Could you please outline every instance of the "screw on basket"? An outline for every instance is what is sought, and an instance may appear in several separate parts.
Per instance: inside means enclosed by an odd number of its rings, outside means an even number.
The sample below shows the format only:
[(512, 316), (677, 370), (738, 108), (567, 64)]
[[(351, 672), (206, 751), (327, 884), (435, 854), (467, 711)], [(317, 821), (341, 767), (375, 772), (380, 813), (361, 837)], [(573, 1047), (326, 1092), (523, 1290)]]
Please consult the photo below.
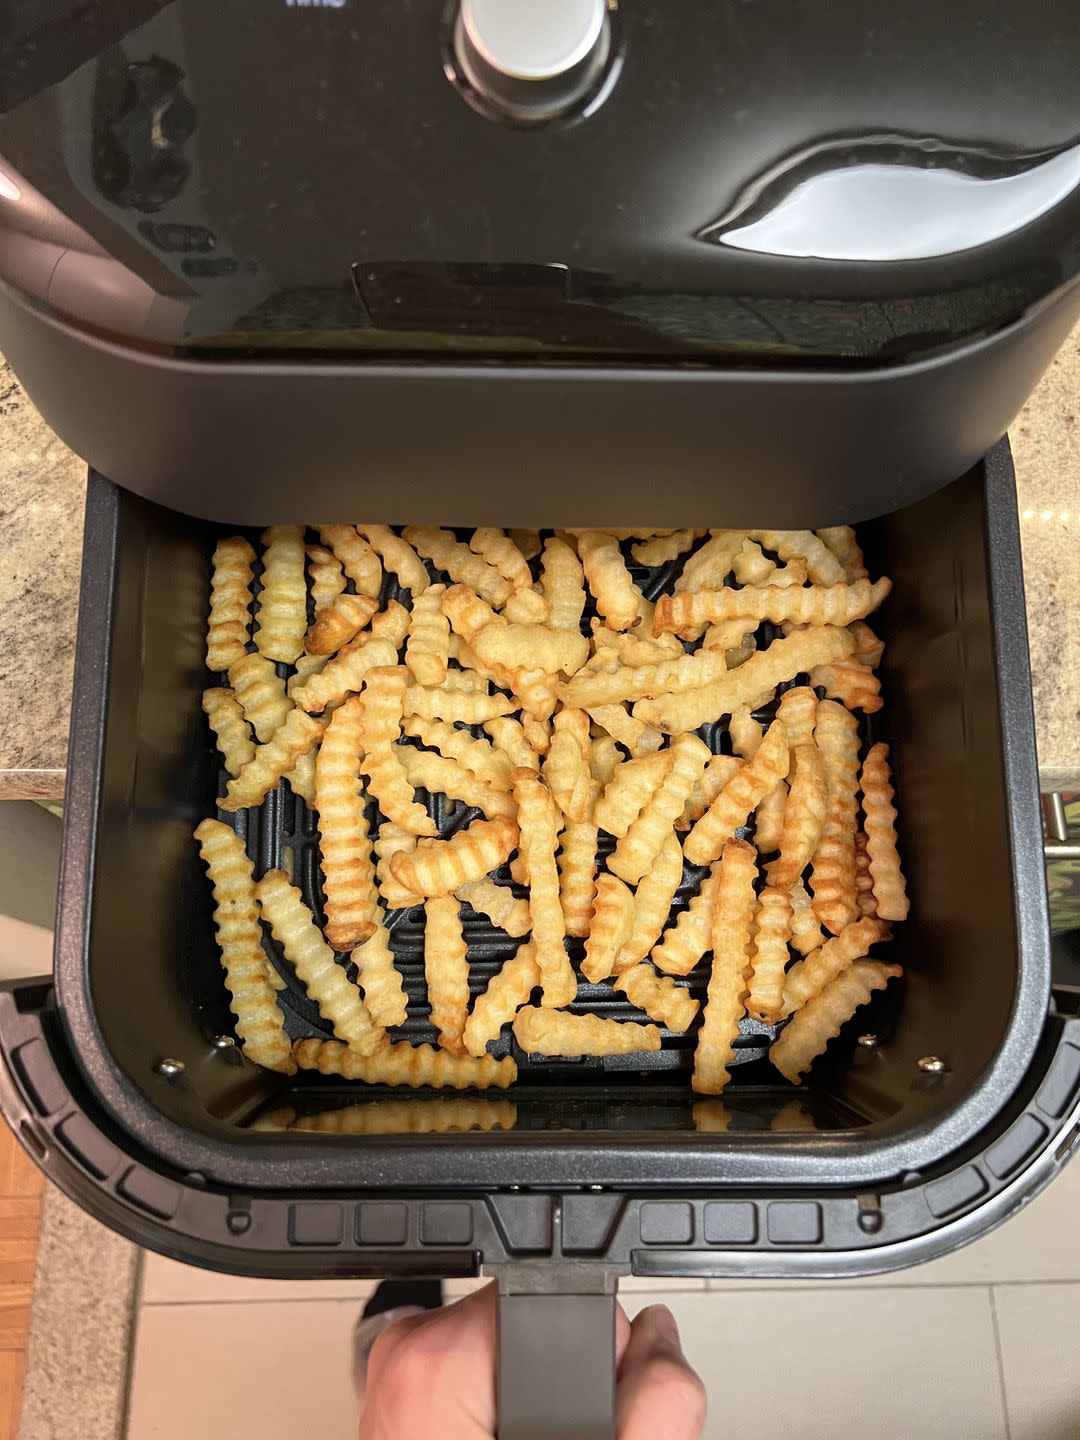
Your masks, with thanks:
[(236, 1044), (235, 1038), (232, 1035), (223, 1034), (212, 1037), (211, 1042), (213, 1048), (222, 1050), (234, 1048)]
[(154, 1067), (156, 1073), (166, 1078), (173, 1078), (179, 1076), (185, 1070), (184, 1062), (180, 1060), (166, 1057), (159, 1060)]
[(878, 1044), (878, 1036), (868, 1033), (859, 1036), (857, 1042), (859, 1046), (868, 1049), (876, 1048)]
[(937, 1056), (924, 1056), (917, 1061), (918, 1068), (922, 1071), (929, 1074), (940, 1074), (944, 1073), (947, 1067), (945, 1061)]

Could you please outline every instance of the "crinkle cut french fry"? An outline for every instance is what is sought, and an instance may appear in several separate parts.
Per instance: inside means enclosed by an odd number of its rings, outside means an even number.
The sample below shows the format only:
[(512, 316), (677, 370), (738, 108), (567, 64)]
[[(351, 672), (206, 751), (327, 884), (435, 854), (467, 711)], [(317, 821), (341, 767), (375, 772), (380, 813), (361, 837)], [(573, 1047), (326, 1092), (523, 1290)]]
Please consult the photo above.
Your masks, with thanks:
[(669, 976), (658, 976), (650, 965), (639, 963), (622, 972), (614, 982), (615, 989), (623, 991), (632, 1004), (644, 1012), (653, 1020), (675, 1033), (686, 1033), (701, 1005), (685, 988), (679, 986)]
[[(510, 1130), (515, 1127), (517, 1115), (516, 1105), (507, 1100), (492, 1101), (470, 1097), (453, 1099), (438, 1097), (391, 1100), (383, 1098), (367, 1103), (345, 1106), (329, 1111), (302, 1115), (281, 1127), (292, 1132), (344, 1135), (418, 1135), (464, 1133), (475, 1130), (485, 1132), (497, 1129)], [(295, 1117), (295, 1111), (280, 1112)]]
[(509, 790), (509, 774), (513, 766), (509, 758), (486, 739), (478, 738), (445, 722), (413, 715), (404, 717), (402, 729), (405, 734), (419, 740), (423, 745), (460, 764), (476, 778), (495, 788)]
[(407, 686), (407, 672), (403, 666), (375, 667), (367, 672), (364, 689), (360, 698), (364, 748), (360, 770), (367, 776), (369, 792), (376, 797), (383, 815), (419, 836), (433, 836), (438, 832), (435, 822), (415, 799), (414, 791), (402, 762), (400, 749), (395, 743), (400, 733), (403, 704)]
[[(413, 893), (428, 897), (448, 894), (495, 869), (507, 859), (518, 842), (518, 826), (512, 820), (501, 817), (491, 820), (479, 820), (457, 832), (448, 840), (429, 840), (411, 852), (400, 851), (390, 859), (390, 870), (395, 879)], [(552, 846), (552, 868), (554, 863)]]
[(594, 654), (593, 665), (602, 652), (611, 652), (622, 666), (632, 668), (649, 665), (658, 665), (685, 653), (678, 641), (668, 634), (655, 638), (647, 631), (641, 633), (641, 626), (633, 632), (620, 632), (608, 630), (599, 619), (591, 620)]
[(631, 544), (631, 553), (640, 565), (650, 567), (668, 564), (689, 549), (702, 532), (689, 529), (675, 530), (668, 536), (657, 536)]
[(624, 762), (619, 766), (594, 807), (594, 817), (599, 827), (618, 838), (623, 837), (659, 788), (672, 764), (672, 750), (663, 751)]
[(416, 849), (418, 838), (410, 832), (390, 821), (384, 821), (380, 826), (374, 841), (374, 849), (377, 857), (376, 868), (377, 885), (384, 905), (390, 909), (399, 909), (422, 904), (423, 898), (400, 883), (393, 875), (390, 869), (390, 863), (394, 855), (403, 851), (409, 853)]
[(758, 651), (736, 670), (699, 689), (640, 700), (633, 706), (633, 715), (669, 733), (680, 733), (713, 722), (742, 704), (752, 704), (770, 696), (777, 686), (818, 665), (841, 659), (852, 653), (854, 640), (846, 630), (835, 627), (809, 627), (772, 643), (765, 651)]
[(273, 663), (254, 651), (243, 656), (229, 667), (228, 676), (230, 684), (241, 706), (245, 718), (252, 727), (259, 743), (269, 741), (289, 715), (294, 706), (287, 697), (284, 683), (277, 674)]
[(324, 544), (331, 549), (356, 587), (357, 594), (375, 598), (381, 591), (383, 574), (381, 562), (369, 543), (359, 534), (355, 527), (347, 525), (320, 526), (318, 532)]
[(611, 874), (603, 873), (597, 876), (592, 918), (585, 947), (585, 955), (581, 968), (582, 975), (593, 984), (612, 974), (618, 952), (628, 941), (632, 932), (634, 920), (634, 893), (621, 881)]
[(700, 780), (711, 751), (696, 735), (684, 735), (677, 738), (671, 748), (671, 764), (660, 784), (617, 845), (607, 864), (612, 873), (632, 884), (638, 883), (654, 862), (668, 834), (673, 833), (675, 821), (680, 817), (694, 785)]
[(371, 634), (363, 634), (327, 663), (320, 671), (312, 674), (292, 691), (292, 699), (297, 706), (310, 713), (321, 713), (329, 706), (338, 705), (349, 693), (358, 693), (363, 687), (365, 678), (369, 671), (377, 667), (394, 666), (397, 660), (397, 646), (389, 639)]
[(442, 605), (453, 633), (471, 647), (475, 636), (489, 626), (498, 626), (506, 623), (493, 607), (469, 586), (460, 582), (447, 587), (443, 596)]
[(883, 708), (880, 680), (872, 670), (855, 661), (853, 656), (849, 663), (817, 666), (809, 673), (812, 685), (824, 689), (827, 697), (838, 701), (851, 710), (861, 710), (867, 713), (875, 713)]
[(397, 651), (405, 642), (410, 622), (411, 612), (395, 600), (390, 600), (384, 609), (374, 616), (370, 624), (370, 631), (372, 636), (390, 641)]
[(315, 766), (315, 802), (319, 817), (321, 866), (323, 871), (326, 920), (325, 937), (334, 950), (343, 953), (359, 945), (375, 932), (380, 916), (371, 846), (360, 779), (360, 754), (363, 743), (363, 717), (360, 697), (351, 697), (334, 713), (323, 737)]
[(207, 639), (207, 668), (216, 672), (223, 672), (244, 655), (249, 637), (251, 590), (255, 552), (247, 540), (238, 535), (218, 541), (213, 554), (210, 609)]
[(571, 676), (588, 660), (589, 645), (585, 636), (561, 630), (555, 630), (544, 624), (512, 624), (500, 618), (498, 622), (486, 625), (468, 637), (468, 642), (483, 665), (494, 671), (514, 672), (539, 670), (551, 675), (560, 671)]
[(263, 532), (262, 574), (254, 639), (258, 652), (271, 661), (292, 663), (302, 651), (304, 634), (307, 624), (307, 595), (303, 533), (301, 527), (273, 526)]
[(856, 918), (854, 840), (856, 825), (859, 739), (856, 720), (844, 707), (827, 699), (819, 703), (815, 737), (824, 760), (828, 790), (828, 811), (813, 858), (810, 885), (816, 915), (827, 929), (836, 935)]
[(589, 762), (590, 771), (601, 790), (610, 782), (623, 758), (618, 746), (610, 734), (593, 735), (590, 743)]
[(359, 1054), (367, 1055), (386, 1043), (385, 1031), (375, 1025), (357, 987), (350, 982), (343, 967), (337, 965), (333, 952), (320, 933), (299, 892), (281, 870), (271, 870), (256, 884), (255, 891), (262, 914), (313, 1002), (318, 1006), (321, 1016), (330, 1022), (337, 1038)]
[(518, 1010), (514, 1020), (514, 1036), (525, 1053), (567, 1057), (612, 1055), (659, 1051), (661, 1047), (660, 1031), (654, 1026), (608, 1020), (593, 1014), (580, 1014), (528, 1006)]
[(243, 710), (231, 688), (223, 686), (209, 688), (203, 692), (202, 708), (214, 733), (225, 770), (232, 777), (237, 776), (243, 767), (255, 757), (255, 747)]
[(872, 945), (888, 939), (891, 933), (888, 923), (875, 918), (861, 918), (848, 925), (836, 936), (828, 940), (819, 948), (793, 966), (786, 974), (783, 986), (784, 1005), (787, 1013), (798, 1009), (818, 994), (843, 970), (855, 961), (865, 957)]
[(293, 769), (300, 757), (313, 747), (323, 733), (323, 722), (295, 708), (268, 742), (259, 746), (253, 757), (228, 784), (226, 794), (219, 802), (220, 809), (232, 811), (257, 805), (276, 784)]
[(776, 713), (787, 729), (792, 749), (813, 742), (817, 717), (818, 699), (813, 689), (808, 686), (791, 687), (782, 696)]
[(856, 871), (855, 875), (856, 899), (860, 917), (876, 917), (877, 910), (872, 877), (869, 866), (869, 858), (866, 833), (861, 831), (855, 835), (855, 849)]
[(791, 755), (790, 782), (779, 841), (779, 857), (769, 868), (770, 883), (787, 891), (798, 881), (817, 848), (828, 811), (828, 789), (825, 763), (816, 745), (811, 743), (796, 745)]
[(426, 566), (409, 544), (386, 525), (360, 525), (355, 528), (379, 555), (385, 568), (395, 574), (401, 587), (411, 591), (414, 598), (425, 591), (430, 583)]
[(449, 653), (449, 623), (441, 605), (445, 586), (433, 585), (414, 597), (405, 654), (405, 664), (417, 684), (429, 687), (438, 687), (446, 678)]
[(688, 830), (705, 812), (727, 784), (743, 768), (744, 762), (736, 756), (713, 755), (707, 763), (703, 774), (692, 790), (681, 815), (674, 824), (677, 830)]
[(572, 549), (563, 540), (552, 538), (545, 541), (541, 571), (541, 592), (551, 607), (550, 622), (553, 629), (578, 634), (586, 598), (583, 569), (580, 561)]
[(845, 578), (849, 581), (865, 578), (867, 574), (862, 552), (853, 529), (848, 526), (825, 527), (816, 531), (817, 536), (837, 558), (843, 570)]
[(748, 706), (743, 705), (737, 708), (730, 717), (728, 731), (734, 754), (744, 759), (751, 759), (759, 747), (764, 736), (764, 727), (754, 719)]
[(856, 645), (851, 658), (872, 671), (879, 665), (883, 655), (884, 643), (864, 621), (855, 621), (848, 628)]
[(297, 690), (313, 675), (320, 673), (329, 662), (331, 656), (314, 656), (305, 652), (300, 655), (294, 665), (294, 673), (286, 683), (286, 689), (289, 700), (293, 701)]
[(860, 960), (838, 975), (829, 985), (794, 1016), (770, 1049), (769, 1057), (775, 1067), (794, 1085), (859, 1008), (868, 1002), (873, 992), (886, 987), (890, 979), (903, 975), (902, 966)]
[(902, 921), (908, 917), (909, 903), (897, 849), (896, 812), (893, 804), (894, 792), (891, 780), (887, 745), (879, 742), (871, 748), (863, 764), (861, 778), (868, 864), (873, 883), (873, 892), (877, 915), (883, 920)]
[(752, 759), (736, 774), (690, 831), (684, 846), (685, 857), (694, 864), (708, 864), (717, 858), (725, 844), (746, 821), (752, 809), (787, 775), (789, 759), (787, 732), (783, 724), (774, 721)]
[(589, 720), (584, 711), (565, 707), (555, 716), (551, 741), (542, 768), (542, 774), (556, 803), (566, 818), (581, 823), (591, 818), (597, 789), (588, 764), (590, 747)]
[(505, 756), (511, 770), (515, 768), (526, 768), (539, 769), (539, 758), (529, 745), (520, 722), (505, 715), (493, 717), (482, 723), (484, 730), (491, 738), (492, 743), (496, 750)]
[(314, 751), (308, 750), (299, 756), (294, 766), (284, 777), (294, 794), (300, 796), (310, 807), (315, 805), (315, 797), (316, 755)]
[(531, 916), (527, 902), (514, 896), (510, 889), (486, 877), (482, 877), (459, 888), (456, 893), (458, 898), (468, 904), (476, 912), (484, 915), (496, 926), (514, 938), (526, 935), (531, 929)]
[(456, 1056), (429, 1045), (391, 1044), (372, 1055), (359, 1055), (340, 1043), (308, 1039), (297, 1042), (293, 1048), (293, 1056), (299, 1068), (372, 1084), (418, 1088), (427, 1086), (466, 1089), (506, 1088), (517, 1079), (517, 1066), (512, 1058)]
[(692, 1087), (698, 1094), (720, 1094), (730, 1078), (728, 1070), (745, 1007), (746, 985), (745, 976), (754, 904), (755, 852), (745, 841), (729, 840), (723, 848), (712, 925), (713, 956), (705, 1009), (695, 1051)]
[(782, 561), (800, 560), (805, 561), (810, 581), (816, 585), (833, 585), (841, 583), (844, 577), (842, 567), (838, 559), (817, 535), (810, 531), (750, 530), (749, 536), (780, 557)]
[(598, 827), (590, 821), (580, 822), (568, 821), (562, 833), (558, 862), (560, 897), (566, 934), (580, 938), (588, 935), (592, 917), (596, 883)]
[(653, 629), (658, 634), (664, 631), (680, 631), (735, 618), (752, 618), (758, 621), (768, 620), (776, 624), (787, 621), (803, 624), (844, 626), (875, 611), (891, 591), (891, 581), (883, 578), (873, 584), (868, 580), (824, 586), (773, 585), (735, 589), (730, 587), (662, 596), (657, 603)]
[(440, 719), (448, 723), (458, 722), (470, 725), (480, 725), (496, 718), (509, 715), (519, 708), (517, 701), (501, 694), (490, 694), (474, 691), (451, 689), (448, 684), (452, 676), (470, 673), (463, 671), (448, 671), (446, 679), (437, 690), (414, 685), (406, 689), (403, 705), (404, 714), (430, 719)]
[(230, 1002), (245, 1057), (262, 1067), (290, 1074), (295, 1071), (289, 1038), (284, 1029), (284, 1019), (267, 976), (267, 961), (262, 946), (252, 867), (241, 838), (228, 826), (214, 819), (205, 819), (194, 832), (212, 886), (216, 934)]
[(779, 848), (788, 796), (788, 785), (782, 779), (773, 790), (763, 798), (756, 809), (754, 831), (754, 843), (760, 854), (764, 855), (776, 852)]
[[(706, 627), (700, 647), (705, 650), (722, 650), (729, 656), (738, 650), (746, 659), (756, 648), (755, 634), (759, 624), (756, 620), (744, 618), (717, 622)], [(735, 668), (732, 659), (728, 658), (729, 668)]]
[[(557, 685), (556, 677), (541, 670), (529, 670), (519, 669), (512, 672), (509, 677), (511, 687), (522, 709), (522, 727), (531, 746), (540, 754), (545, 754), (550, 738), (550, 728), (548, 723), (555, 710)], [(541, 743), (537, 742), (537, 727), (542, 727), (543, 733)]]
[(434, 527), (407, 526), (403, 531), (404, 537), (419, 554), (430, 560), (439, 569), (446, 572), (453, 582), (469, 586), (484, 600), (497, 606), (505, 603), (514, 587), (496, 569), (471, 551), (467, 546), (457, 541), (452, 532)]
[(784, 1011), (783, 987), (785, 970), (789, 956), (788, 944), (791, 933), (792, 903), (789, 892), (768, 885), (759, 896), (751, 954), (751, 971), (747, 1009), (751, 1017), (767, 1024), (777, 1023)]
[(529, 589), (532, 584), (532, 578), (527, 561), (514, 540), (503, 530), (492, 527), (478, 527), (469, 540), (469, 548), (505, 577), (516, 590)]
[(521, 768), (511, 772), (520, 828), (520, 848), (529, 878), (529, 900), (536, 957), (542, 976), (544, 1006), (558, 1007), (570, 1003), (576, 993), (576, 979), (564, 946), (565, 928), (555, 857), (557, 838), (556, 807), (542, 779), (532, 770)]
[(306, 550), (313, 608), (315, 618), (345, 590), (345, 577), (340, 563), (330, 548), (320, 545), (307, 545)]
[(645, 959), (658, 942), (683, 876), (683, 855), (678, 838), (673, 831), (666, 838), (653, 864), (638, 886), (634, 896), (634, 913), (631, 934), (616, 956), (614, 970), (619, 973)]
[(710, 539), (688, 558), (679, 577), (675, 581), (674, 589), (677, 594), (686, 591), (720, 586), (731, 572), (735, 558), (742, 547), (746, 532), (727, 530), (710, 531)]
[(541, 540), (539, 532), (533, 529), (511, 528), (509, 532), (511, 538), (521, 551), (526, 560), (530, 560), (541, 553)]
[(502, 609), (502, 615), (507, 621), (517, 625), (540, 624), (549, 624), (551, 611), (549, 603), (538, 590), (531, 588), (514, 589)]
[(478, 808), (488, 819), (501, 815), (513, 819), (516, 815), (516, 806), (508, 790), (494, 787), (479, 779), (458, 762), (435, 752), (422, 750), (406, 745), (395, 746), (395, 754), (402, 766), (409, 785), (415, 789), (425, 789), (431, 794), (441, 793), (470, 807)]
[(609, 629), (626, 630), (633, 626), (638, 618), (638, 594), (622, 556), (618, 540), (610, 533), (599, 531), (582, 531), (577, 536), (578, 554), (583, 566), (589, 589), (594, 597), (598, 611)]
[(385, 1029), (403, 1025), (407, 1017), (407, 998), (402, 978), (396, 966), (385, 925), (380, 920), (368, 939), (352, 950), (351, 958), (356, 967), (365, 1002), (375, 1024)]
[(478, 1058), (486, 1054), (488, 1042), (499, 1038), (503, 1026), (512, 1021), (518, 1010), (530, 1000), (533, 990), (541, 984), (541, 976), (532, 942), (526, 942), (514, 957), (506, 961), (491, 979), (485, 991), (476, 998), (464, 1032), (464, 1044), (468, 1054)]
[(807, 956), (824, 944), (827, 938), (814, 912), (811, 898), (804, 883), (800, 880), (791, 887), (789, 892), (793, 907), (791, 947), (801, 955)]
[(463, 1035), (468, 1013), (469, 987), (469, 969), (466, 944), (461, 926), (459, 901), (453, 895), (430, 897), (425, 902), (425, 931), (424, 954), (425, 973), (432, 1023), (439, 1033), (439, 1047), (454, 1055), (464, 1055)]
[(366, 596), (342, 593), (323, 607), (315, 621), (304, 636), (305, 652), (312, 654), (332, 654), (338, 651), (368, 625), (378, 609), (378, 601)]
[(659, 663), (628, 666), (601, 667), (597, 657), (570, 680), (558, 686), (559, 697), (565, 704), (586, 707), (688, 692), (713, 683), (727, 674), (727, 663), (724, 654), (702, 649), (690, 655), (680, 650), (679, 656), (669, 655)]
[(589, 716), (616, 741), (625, 746), (633, 758), (657, 752), (663, 744), (663, 736), (659, 730), (633, 718), (623, 704), (593, 706), (588, 709)]
[(687, 975), (694, 969), (710, 946), (716, 893), (719, 880), (719, 862), (715, 862), (701, 883), (700, 888), (677, 918), (675, 926), (669, 929), (651, 953), (651, 961), (657, 969), (669, 974), (683, 976)]

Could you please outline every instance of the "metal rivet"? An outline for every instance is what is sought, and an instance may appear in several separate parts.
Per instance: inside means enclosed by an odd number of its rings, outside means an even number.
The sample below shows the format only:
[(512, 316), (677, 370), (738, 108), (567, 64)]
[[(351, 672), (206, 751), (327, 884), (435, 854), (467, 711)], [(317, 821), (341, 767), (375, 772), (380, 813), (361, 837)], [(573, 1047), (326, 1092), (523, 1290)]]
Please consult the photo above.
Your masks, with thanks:
[(924, 1056), (917, 1061), (918, 1068), (926, 1073), (935, 1074), (943, 1073), (946, 1069), (946, 1064), (944, 1060), (937, 1056)]
[(230, 1232), (237, 1235), (244, 1234), (250, 1228), (252, 1221), (249, 1213), (238, 1211), (228, 1212), (226, 1223)]
[(590, 1192), (598, 1193), (602, 1193), (604, 1188), (601, 1184), (591, 1184), (588, 1188)]
[(223, 1034), (212, 1037), (211, 1044), (215, 1049), (227, 1049), (235, 1047), (236, 1042), (234, 1036)]
[(172, 1058), (163, 1058), (157, 1062), (154, 1068), (156, 1073), (167, 1078), (172, 1078), (181, 1074), (185, 1068), (183, 1061)]
[(859, 1036), (857, 1042), (859, 1046), (869, 1049), (875, 1048), (879, 1044), (877, 1035), (868, 1033)]

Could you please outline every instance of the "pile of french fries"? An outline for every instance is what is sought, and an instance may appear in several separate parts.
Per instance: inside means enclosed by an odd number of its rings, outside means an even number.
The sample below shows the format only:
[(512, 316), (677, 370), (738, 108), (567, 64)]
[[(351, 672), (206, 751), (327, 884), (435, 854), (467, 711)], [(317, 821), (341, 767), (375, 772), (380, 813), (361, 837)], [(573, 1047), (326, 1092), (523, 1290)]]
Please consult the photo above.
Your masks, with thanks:
[[(311, 544), (301, 528), (270, 527), (259, 555), (244, 537), (224, 538), (215, 549), (206, 662), (220, 680), (202, 698), (228, 777), (221, 811), (257, 806), (283, 780), (317, 812), (325, 915), (321, 924), (282, 870), (256, 877), (240, 836), (222, 819), (204, 819), (195, 832), (213, 889), (217, 935), (238, 1036), (249, 1059), (278, 1072), (305, 1069), (379, 1085), (505, 1088), (516, 1078), (515, 1060), (488, 1052), (508, 1024), (522, 1053), (559, 1057), (627, 1055), (661, 1049), (662, 1030), (696, 1035), (692, 1088), (703, 1096), (722, 1093), (744, 1016), (781, 1028), (768, 1053), (777, 1070), (795, 1084), (858, 1008), (902, 970), (871, 956), (909, 909), (898, 853), (887, 745), (861, 747), (858, 715), (881, 709), (881, 642), (865, 621), (891, 591), (889, 579), (870, 581), (853, 531), (575, 530), (540, 533), (478, 528), (467, 541), (438, 528), (326, 525)], [(392, 1043), (388, 1032), (405, 1022), (407, 997), (388, 937), (387, 911), (423, 907), (425, 979), (438, 1046)], [(290, 1041), (277, 995), (282, 983), (261, 946), (264, 924), (336, 1038)], [(521, 943), (471, 1007), (463, 904)], [(617, 990), (652, 1023), (619, 1022), (575, 1007), (583, 981)], [(417, 789), (472, 808), (477, 818), (443, 839)], [(628, 559), (672, 576), (671, 589), (650, 602), (635, 582)], [(703, 1008), (684, 983), (700, 966), (709, 975)], [(380, 602), (390, 576), (409, 603)], [(693, 882), (688, 904), (672, 909), (687, 877)], [(513, 886), (494, 878), (508, 861)]]

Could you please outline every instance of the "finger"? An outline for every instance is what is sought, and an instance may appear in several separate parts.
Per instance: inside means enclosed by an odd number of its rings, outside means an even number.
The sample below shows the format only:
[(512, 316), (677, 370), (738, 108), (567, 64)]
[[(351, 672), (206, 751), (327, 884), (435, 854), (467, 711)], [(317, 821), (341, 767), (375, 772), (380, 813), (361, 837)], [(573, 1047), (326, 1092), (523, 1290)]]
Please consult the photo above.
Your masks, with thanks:
[(649, 1440), (660, 1433), (668, 1440), (699, 1440), (704, 1428), (707, 1406), (704, 1386), (683, 1355), (674, 1318), (667, 1306), (655, 1305), (644, 1309), (633, 1322), (629, 1341), (623, 1356), (616, 1396), (617, 1440)]

